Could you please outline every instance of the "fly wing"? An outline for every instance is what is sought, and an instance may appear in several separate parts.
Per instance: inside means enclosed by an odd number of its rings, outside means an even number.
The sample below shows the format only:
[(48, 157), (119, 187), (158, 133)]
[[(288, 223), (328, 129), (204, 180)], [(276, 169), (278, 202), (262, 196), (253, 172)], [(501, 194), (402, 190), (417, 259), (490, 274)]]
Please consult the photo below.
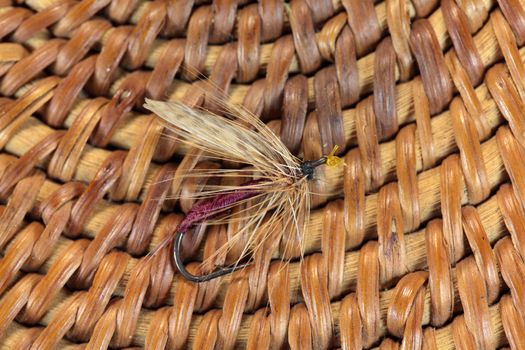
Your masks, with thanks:
[(191, 108), (181, 103), (146, 100), (145, 107), (153, 112), (164, 120), (170, 130), (178, 140), (220, 159), (251, 165), (255, 170), (263, 175), (287, 177), (299, 168), (297, 160), (277, 137), (257, 118), (238, 108), (233, 111), (239, 116), (238, 120), (221, 117), (201, 109)]

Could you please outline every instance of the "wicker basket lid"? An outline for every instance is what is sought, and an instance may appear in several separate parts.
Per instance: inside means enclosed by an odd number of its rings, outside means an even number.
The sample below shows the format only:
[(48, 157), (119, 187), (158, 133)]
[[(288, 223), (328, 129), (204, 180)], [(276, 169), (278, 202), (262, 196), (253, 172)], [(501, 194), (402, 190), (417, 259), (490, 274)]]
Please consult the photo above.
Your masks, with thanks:
[[(152, 1), (104, 0), (0, 0), (0, 252), (0, 342), (5, 349), (100, 349), (105, 348), (192, 349), (364, 348), (401, 349), (525, 349), (525, 238), (525, 122), (525, 50), (525, 0), (288, 0), (156, 0)], [(217, 168), (222, 164), (196, 158), (196, 151), (174, 141), (157, 118), (143, 107), (145, 98), (180, 101), (190, 106), (214, 110), (219, 107), (207, 94), (217, 93), (263, 119), (293, 154), (315, 160), (340, 144), (345, 166), (329, 171), (321, 169), (312, 185), (312, 211), (303, 237), (304, 253), (283, 251), (290, 238), (282, 231), (278, 240), (268, 240), (249, 268), (203, 284), (187, 282), (174, 269), (169, 245), (152, 257), (146, 254), (174, 235), (175, 228), (194, 203), (192, 198), (211, 178), (190, 177), (196, 169)], [(189, 271), (199, 271), (200, 263), (231, 238), (236, 228), (232, 225), (196, 230), (184, 245)]]

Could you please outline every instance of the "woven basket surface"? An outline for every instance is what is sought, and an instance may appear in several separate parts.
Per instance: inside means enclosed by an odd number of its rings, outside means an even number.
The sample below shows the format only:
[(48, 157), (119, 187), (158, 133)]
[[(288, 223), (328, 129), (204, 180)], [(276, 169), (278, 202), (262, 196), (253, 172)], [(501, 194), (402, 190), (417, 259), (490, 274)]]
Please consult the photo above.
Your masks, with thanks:
[[(362, 349), (525, 349), (525, 48), (525, 0), (231, 0), (0, 0), (0, 341), (2, 349), (103, 349), (107, 348), (192, 349)], [(228, 99), (260, 117), (296, 156), (316, 160), (339, 144), (346, 166), (333, 169), (320, 167), (311, 185), (313, 204), (303, 241), (304, 255), (284, 256), (285, 231), (278, 242), (266, 242), (250, 267), (207, 283), (188, 283), (174, 269), (169, 245), (149, 259), (146, 254), (170, 236), (193, 204), (192, 195), (213, 179), (191, 178), (192, 170), (222, 166), (207, 160), (195, 162), (195, 151), (173, 141), (155, 115), (143, 108), (145, 98), (181, 101), (192, 106), (213, 108), (205, 93), (208, 86), (225, 92)], [(232, 228), (213, 226), (205, 232), (195, 232), (185, 248), (189, 271), (199, 271), (201, 262), (229, 239)]]

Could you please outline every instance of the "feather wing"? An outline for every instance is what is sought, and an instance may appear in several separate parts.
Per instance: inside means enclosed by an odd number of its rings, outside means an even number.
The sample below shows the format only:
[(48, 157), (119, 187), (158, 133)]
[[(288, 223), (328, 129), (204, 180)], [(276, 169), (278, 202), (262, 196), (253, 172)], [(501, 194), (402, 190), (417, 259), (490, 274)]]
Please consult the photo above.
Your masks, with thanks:
[(257, 171), (264, 175), (284, 176), (295, 175), (299, 169), (299, 162), (269, 128), (256, 117), (238, 107), (230, 107), (231, 111), (239, 119), (235, 120), (218, 116), (208, 111), (190, 107), (178, 102), (165, 102), (146, 99), (145, 107), (153, 112), (165, 121), (167, 126), (179, 141), (204, 151), (220, 159), (232, 161), (250, 165)]

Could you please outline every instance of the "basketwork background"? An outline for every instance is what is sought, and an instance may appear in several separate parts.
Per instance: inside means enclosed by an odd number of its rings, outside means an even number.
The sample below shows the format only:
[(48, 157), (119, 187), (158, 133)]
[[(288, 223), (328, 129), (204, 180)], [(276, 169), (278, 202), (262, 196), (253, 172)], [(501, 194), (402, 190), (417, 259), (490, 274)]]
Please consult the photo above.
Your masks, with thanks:
[[(163, 0), (0, 0), (0, 196), (2, 200), (0, 215), (0, 338), (4, 349), (140, 347), (154, 349), (307, 348), (464, 349), (525, 348), (525, 208), (525, 68), (519, 48), (525, 43), (525, 12), (522, 0), (382, 0), (291, 0), (236, 1)], [(283, 264), (281, 246), (270, 241), (251, 268), (199, 286), (182, 280), (172, 269), (168, 247), (148, 262), (143, 257), (169, 234), (192, 204), (188, 197), (203, 185), (194, 179), (172, 180), (211, 163), (195, 163), (192, 153), (165, 137), (160, 123), (142, 108), (144, 98), (178, 99), (192, 105), (209, 107), (196, 71), (209, 78), (218, 89), (228, 91), (229, 99), (262, 117), (293, 152), (312, 160), (341, 144), (347, 167), (319, 173), (312, 189), (327, 196), (317, 196), (305, 236), (306, 256), (301, 264), (298, 256), (288, 265)], [(233, 228), (216, 228), (187, 245), (188, 260), (202, 260), (227, 240)], [(159, 200), (183, 193), (180, 203)], [(198, 262), (188, 266), (197, 272)]]

